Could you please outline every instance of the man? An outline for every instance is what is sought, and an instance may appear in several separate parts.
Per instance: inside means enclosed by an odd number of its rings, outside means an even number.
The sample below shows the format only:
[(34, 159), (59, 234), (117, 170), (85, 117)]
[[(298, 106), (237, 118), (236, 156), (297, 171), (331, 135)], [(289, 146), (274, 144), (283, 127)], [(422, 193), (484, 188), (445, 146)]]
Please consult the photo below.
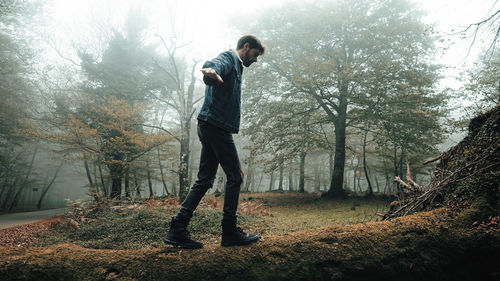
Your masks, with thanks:
[(188, 193), (178, 214), (172, 218), (170, 229), (164, 243), (176, 245), (186, 248), (194, 249), (203, 247), (202, 243), (191, 239), (186, 229), (194, 211), (205, 194), (213, 185), (219, 163), (226, 174), (227, 180), (225, 191), (222, 223), (222, 246), (246, 245), (258, 241), (261, 237), (251, 234), (247, 234), (237, 227), (237, 217), (236, 213), (238, 204), (240, 188), (243, 181), (243, 174), (232, 135), (238, 133), (240, 122), (241, 100), (241, 84), (243, 67), (249, 67), (252, 63), (257, 62), (257, 57), (265, 52), (265, 47), (255, 36), (247, 35), (239, 39), (236, 50), (229, 50), (222, 53), (214, 59), (205, 63), (202, 70), (204, 83), (206, 84), (205, 97), (203, 105), (198, 116), (198, 135), (202, 146), (198, 178)]

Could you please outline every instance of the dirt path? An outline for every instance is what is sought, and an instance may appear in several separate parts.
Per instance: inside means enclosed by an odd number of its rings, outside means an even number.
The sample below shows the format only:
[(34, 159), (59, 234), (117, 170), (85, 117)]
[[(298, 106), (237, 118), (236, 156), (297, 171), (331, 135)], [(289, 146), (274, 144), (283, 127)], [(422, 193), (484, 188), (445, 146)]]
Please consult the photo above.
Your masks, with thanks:
[(15, 213), (5, 214), (0, 215), (0, 229), (4, 229), (17, 226), (35, 222), (41, 220), (49, 218), (66, 212), (68, 208), (57, 208), (59, 209), (54, 209), (38, 211), (26, 212)]

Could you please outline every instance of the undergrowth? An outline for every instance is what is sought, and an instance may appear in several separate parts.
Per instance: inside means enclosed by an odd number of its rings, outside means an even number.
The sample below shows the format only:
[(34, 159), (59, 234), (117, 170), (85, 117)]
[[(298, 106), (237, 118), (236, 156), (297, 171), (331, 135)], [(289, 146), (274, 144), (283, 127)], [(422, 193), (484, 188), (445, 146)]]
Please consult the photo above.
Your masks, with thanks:
[[(64, 243), (73, 243), (87, 248), (104, 249), (136, 249), (165, 247), (163, 240), (168, 231), (171, 218), (177, 213), (180, 207), (177, 201), (168, 198), (136, 202), (100, 201), (74, 205), (61, 221), (49, 231), (38, 234), (39, 244), (43, 246)], [(257, 234), (262, 236), (286, 233), (336, 224), (347, 224), (365, 222), (378, 220), (377, 212), (383, 212), (388, 206), (388, 200), (372, 199), (354, 199), (330, 200), (321, 198), (316, 194), (307, 194), (287, 193), (281, 194), (265, 193), (263, 194), (242, 194), (240, 201), (238, 216), (239, 225), (247, 232)], [(222, 197), (206, 196), (196, 211), (188, 227), (192, 237), (206, 244), (219, 244), (221, 237), (220, 221), (222, 214)]]

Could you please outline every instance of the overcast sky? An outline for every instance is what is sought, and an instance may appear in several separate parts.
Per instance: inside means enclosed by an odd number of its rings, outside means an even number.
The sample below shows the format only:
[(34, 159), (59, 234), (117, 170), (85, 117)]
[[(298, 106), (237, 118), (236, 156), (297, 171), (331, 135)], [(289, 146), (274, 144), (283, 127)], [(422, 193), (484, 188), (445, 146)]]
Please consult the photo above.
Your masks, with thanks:
[[(254, 0), (250, 1), (230, 0), (150, 0), (146, 1), (126, 0), (53, 0), (51, 12), (53, 21), (53, 25), (56, 29), (53, 34), (57, 34), (58, 40), (65, 41), (77, 40), (93, 22), (100, 21), (107, 21), (116, 25), (120, 24), (130, 7), (138, 8), (142, 6), (150, 21), (151, 32), (167, 36), (171, 34), (171, 27), (169, 13), (174, 13), (176, 20), (176, 32), (184, 38), (185, 43), (189, 43), (189, 49), (195, 52), (191, 55), (199, 59), (205, 60), (216, 56), (220, 51), (233, 47), (241, 34), (235, 34), (227, 27), (226, 22), (231, 15), (239, 14), (243, 17), (249, 14), (286, 2), (288, 0)], [(484, 38), (480, 37), (468, 57), (466, 56), (471, 40), (459, 40), (459, 36), (450, 34), (462, 30), (470, 24), (482, 20), (500, 8), (499, 0), (412, 0), (429, 13), (424, 20), (428, 23), (436, 24), (438, 31), (447, 36), (442, 46), (450, 47), (440, 53), (438, 60), (448, 67), (446, 73), (448, 78), (443, 80), (441, 87), (450, 86), (456, 88), (460, 83), (452, 78), (458, 74), (465, 64), (470, 65), (485, 46)]]

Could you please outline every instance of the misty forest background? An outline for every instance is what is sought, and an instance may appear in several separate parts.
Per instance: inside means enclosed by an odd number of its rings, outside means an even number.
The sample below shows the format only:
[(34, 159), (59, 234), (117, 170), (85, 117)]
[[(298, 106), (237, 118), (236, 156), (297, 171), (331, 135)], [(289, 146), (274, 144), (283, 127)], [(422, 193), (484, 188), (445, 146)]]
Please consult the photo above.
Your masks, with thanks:
[[(439, 83), (446, 69), (437, 63), (447, 37), (422, 21), (424, 12), (407, 0), (381, 0), (295, 2), (262, 11), (244, 19), (236, 17), (230, 21), (235, 34), (256, 34), (268, 48), (266, 54), (244, 73), (242, 96), (242, 129), (236, 140), (245, 177), (243, 192), (287, 191), (300, 192), (323, 192), (325, 196), (394, 194), (403, 190), (394, 180), (395, 175), (405, 180), (407, 158), (411, 164), (413, 180), (423, 184), (429, 181), (434, 166), (421, 164), (439, 155), (452, 134), (463, 131), (468, 119), (500, 103), (500, 56), (496, 53), (499, 12), (484, 16), (485, 21), (458, 32), (473, 45), (476, 34), (489, 33), (494, 36), (473, 67), (458, 77), (464, 83), (460, 89), (442, 88)], [(45, 29), (50, 1), (0, 0), (0, 209), (5, 210), (57, 207), (65, 204), (65, 199), (116, 197), (133, 199), (166, 196), (184, 196), (196, 177), (200, 146), (196, 131), (196, 117), (205, 91), (199, 71), (203, 62), (216, 56), (198, 57), (190, 55), (191, 46), (176, 29), (174, 13), (166, 14), (172, 25), (167, 35), (154, 34), (148, 26), (148, 14), (138, 7), (132, 7), (122, 23), (116, 24), (95, 20), (89, 36), (78, 37), (68, 46), (62, 44)], [(220, 168), (212, 192), (223, 193), (225, 178)]]

